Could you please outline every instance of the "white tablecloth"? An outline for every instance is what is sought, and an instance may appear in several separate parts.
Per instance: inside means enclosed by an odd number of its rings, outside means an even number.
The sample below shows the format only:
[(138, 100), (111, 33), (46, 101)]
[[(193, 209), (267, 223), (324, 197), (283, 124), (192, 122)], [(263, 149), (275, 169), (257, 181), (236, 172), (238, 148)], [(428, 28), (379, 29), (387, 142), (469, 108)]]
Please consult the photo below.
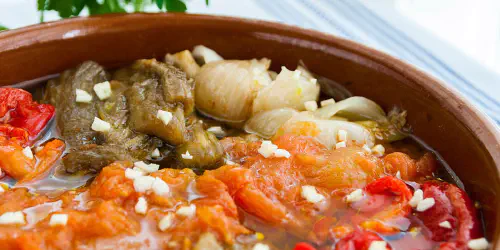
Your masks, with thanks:
[[(435, 76), (459, 91), (495, 121), (500, 124), (500, 3), (495, 0), (442, 0), (438, 1), (432, 0), (257, 0), (212, 0), (209, 7), (204, 5), (205, 0), (190, 0), (188, 4), (189, 12), (236, 16), (281, 22), (330, 33), (374, 47), (410, 63)], [(15, 28), (38, 22), (35, 0), (0, 0), (0, 24)], [(58, 19), (55, 13), (46, 14), (48, 20)]]

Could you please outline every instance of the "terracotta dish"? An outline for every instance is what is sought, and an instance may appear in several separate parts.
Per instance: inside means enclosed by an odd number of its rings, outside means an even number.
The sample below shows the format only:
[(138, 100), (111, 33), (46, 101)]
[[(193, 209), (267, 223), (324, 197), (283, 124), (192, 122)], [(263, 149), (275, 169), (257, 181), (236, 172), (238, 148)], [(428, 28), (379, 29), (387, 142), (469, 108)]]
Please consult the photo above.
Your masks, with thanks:
[(5, 86), (22, 82), (26, 85), (37, 83), (28, 80), (56, 74), (87, 60), (93, 60), (107, 67), (123, 66), (139, 58), (161, 58), (168, 52), (175, 52), (201, 44), (213, 49), (226, 58), (257, 58), (266, 57), (272, 59), (274, 66), (284, 65), (292, 69), (300, 59), (313, 72), (334, 80), (356, 95), (368, 97), (386, 109), (396, 105), (408, 111), (408, 122), (414, 134), (438, 152), (462, 180), (467, 191), (473, 199), (480, 202), (483, 214), (486, 234), (494, 249), (500, 246), (500, 202), (497, 196), (500, 192), (500, 132), (495, 124), (462, 96), (439, 81), (409, 65), (383, 53), (353, 42), (318, 32), (275, 23), (226, 17), (178, 14), (132, 14), (77, 18), (42, 24), (0, 33), (0, 85)]

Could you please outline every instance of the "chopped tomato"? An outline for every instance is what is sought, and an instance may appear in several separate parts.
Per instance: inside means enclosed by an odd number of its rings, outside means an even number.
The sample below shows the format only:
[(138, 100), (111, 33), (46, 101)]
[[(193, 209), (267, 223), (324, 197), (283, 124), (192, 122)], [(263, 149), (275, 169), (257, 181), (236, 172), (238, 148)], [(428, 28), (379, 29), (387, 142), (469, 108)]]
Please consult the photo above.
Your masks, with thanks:
[[(50, 203), (61, 202), (61, 208), (54, 212), (68, 215), (68, 220), (66, 226), (49, 226), (51, 211), (44, 215), (37, 221), (27, 218), (28, 227), (3, 225), (0, 229), (0, 249), (11, 249), (13, 243), (17, 249), (76, 249), (74, 242), (82, 243), (78, 247), (87, 246), (92, 249), (108, 248), (112, 246), (117, 249), (140, 249), (144, 248), (169, 249), (173, 243), (190, 249), (204, 233), (210, 232), (218, 241), (228, 245), (233, 245), (239, 235), (252, 233), (241, 224), (237, 208), (225, 184), (211, 175), (197, 176), (190, 169), (165, 169), (155, 172), (152, 176), (160, 178), (169, 184), (170, 192), (164, 196), (170, 202), (159, 202), (160, 198), (153, 191), (138, 193), (135, 189), (132, 180), (125, 177), (125, 169), (132, 167), (132, 162), (116, 162), (102, 169), (90, 186), (66, 192), (56, 197), (50, 198), (44, 195), (33, 195), (23, 188), (14, 188), (0, 193), (0, 214), (12, 211), (22, 211), (29, 215), (26, 208), (36, 211), (45, 206), (51, 207)], [(139, 197), (144, 197), (149, 205), (145, 215), (136, 213), (135, 206)], [(180, 206), (194, 205), (196, 209), (193, 216), (180, 215), (175, 212)], [(159, 222), (168, 212), (172, 217), (172, 225), (163, 231), (158, 228)], [(125, 236), (136, 237), (140, 232), (145, 234), (132, 241), (122, 241)], [(154, 240), (155, 245), (151, 245)]]
[(133, 166), (131, 162), (124, 161), (122, 162), (117, 162), (113, 163), (106, 167), (102, 169), (100, 173), (90, 185), (90, 192), (91, 196), (101, 198), (107, 200), (122, 200), (127, 198), (134, 193), (133, 181), (125, 177), (125, 168)]
[(88, 211), (83, 212), (71, 210), (67, 212), (69, 220), (66, 230), (72, 230), (76, 239), (83, 239), (97, 237), (108, 237), (124, 233), (125, 234), (132, 234), (140, 231), (140, 226), (138, 222), (133, 220), (128, 214), (130, 213), (111, 201), (105, 201), (103, 202), (98, 202)]
[(437, 167), (437, 163), (435, 157), (430, 153), (424, 154), (421, 158), (416, 161), (408, 156), (407, 154), (399, 152), (395, 152), (387, 155), (383, 158), (384, 162), (389, 166), (386, 169), (388, 174), (395, 175), (398, 171), (402, 179), (410, 181), (416, 181), (420, 177), (431, 176)]
[(201, 198), (196, 200), (195, 203), (198, 205), (216, 206), (220, 206), (224, 209), (225, 213), (235, 218), (238, 216), (237, 207), (231, 197), (228, 191), (228, 187), (224, 183), (217, 179), (212, 176), (207, 175), (203, 175), (197, 179), (196, 184), (196, 189), (204, 196)]
[(432, 153), (426, 153), (416, 162), (417, 172), (419, 176), (426, 177), (433, 176), (433, 174), (436, 170), (438, 166), (438, 163), (435, 157)]
[(216, 170), (208, 171), (208, 174), (212, 175), (226, 184), (229, 188), (229, 192), (234, 198), (237, 205), (249, 213), (261, 217), (268, 222), (280, 224), (288, 219), (286, 219), (287, 213), (286, 208), (281, 204), (270, 199), (255, 186), (254, 182), (254, 178), (251, 170), (245, 168), (226, 165)]
[[(375, 180), (384, 174), (385, 163), (375, 156), (362, 153), (362, 149), (358, 147), (350, 147), (333, 150), (328, 149), (310, 137), (287, 134), (273, 139), (273, 143), (281, 149), (287, 150), (291, 154), (290, 158), (265, 157), (258, 153), (261, 142), (247, 142), (241, 139), (225, 139), (224, 144), (228, 154), (242, 162), (241, 166), (225, 166), (207, 173), (226, 184), (231, 195), (238, 206), (246, 212), (259, 218), (271, 225), (281, 227), (290, 233), (299, 237), (306, 235), (308, 240), (318, 244), (327, 240), (335, 223), (336, 219), (329, 214), (338, 209), (349, 209), (342, 203), (333, 203), (332, 197), (354, 187), (363, 187), (368, 183)], [(411, 198), (411, 193), (402, 181), (395, 179), (387, 182), (382, 179), (380, 184), (374, 183), (370, 189), (375, 194), (383, 194), (387, 196), (388, 204), (394, 206), (393, 214), (385, 214), (381, 211), (372, 219), (390, 218), (407, 215), (397, 211), (401, 195), (406, 202)], [(317, 192), (325, 197), (324, 202), (316, 204), (307, 201), (302, 195), (302, 189), (304, 185), (314, 186)], [(408, 192), (403, 194), (397, 192)]]
[(318, 241), (323, 242), (329, 237), (330, 233), (330, 229), (334, 226), (337, 221), (336, 217), (326, 216), (316, 221), (316, 222), (313, 227), (312, 232), (314, 236)]
[(406, 154), (399, 152), (395, 152), (387, 155), (382, 159), (391, 166), (388, 170), (388, 173), (395, 175), (399, 170), (400, 175), (403, 180), (414, 180), (417, 174), (417, 171), (415, 161)]
[(9, 191), (4, 192), (0, 193), (0, 214), (7, 212), (14, 211), (18, 211), (30, 207), (45, 203), (49, 201), (48, 197), (44, 196), (34, 196), (25, 188), (17, 188), (13, 189), (9, 189)]

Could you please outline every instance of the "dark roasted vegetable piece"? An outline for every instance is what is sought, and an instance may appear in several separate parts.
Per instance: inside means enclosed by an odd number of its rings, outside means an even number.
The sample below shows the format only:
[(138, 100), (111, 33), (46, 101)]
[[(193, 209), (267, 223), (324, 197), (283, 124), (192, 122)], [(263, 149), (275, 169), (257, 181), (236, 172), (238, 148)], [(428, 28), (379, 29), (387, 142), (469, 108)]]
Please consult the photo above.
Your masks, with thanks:
[(150, 155), (150, 154), (155, 148), (162, 147), (163, 143), (159, 138), (141, 133), (135, 132), (128, 127), (127, 124), (129, 113), (127, 105), (127, 100), (123, 92), (125, 91), (123, 84), (117, 81), (112, 81), (112, 85), (113, 93), (110, 98), (106, 99), (104, 102), (100, 102), (97, 106), (99, 112), (99, 118), (111, 122), (111, 130), (103, 134), (105, 141), (105, 145), (114, 145), (126, 149), (135, 159), (144, 159)]
[(192, 113), (194, 109), (194, 99), (192, 91), (192, 87), (188, 84), (185, 73), (173, 66), (162, 63), (154, 59), (150, 60), (139, 60), (131, 66), (133, 69), (150, 74), (154, 74), (160, 82), (161, 88), (163, 92), (163, 96), (166, 103), (175, 105), (182, 104), (184, 112), (184, 115), (188, 115)]
[[(145, 134), (154, 135), (175, 145), (183, 144), (186, 140), (186, 131), (184, 117), (184, 113), (181, 106), (168, 105), (165, 101), (162, 95), (161, 88), (156, 80), (147, 80), (143, 82), (133, 84), (126, 92), (128, 107), (130, 111), (129, 124), (130, 128)], [(172, 119), (166, 126), (157, 116), (158, 110), (168, 111), (172, 113)]]
[(126, 84), (119, 81), (110, 81), (112, 92), (111, 96), (105, 100), (97, 102), (97, 107), (99, 118), (110, 123), (112, 127), (116, 128), (126, 126), (128, 115), (127, 100), (124, 93), (128, 86)]
[[(184, 166), (197, 168), (204, 169), (212, 169), (217, 166), (221, 162), (224, 150), (218, 139), (213, 134), (208, 132), (204, 130), (201, 123), (193, 124), (192, 130), (192, 134), (190, 138), (186, 143), (182, 145), (177, 149), (178, 157), (180, 159)], [(186, 154), (187, 151), (192, 157), (192, 159), (184, 159), (181, 154)]]
[[(98, 110), (98, 104), (99, 100), (94, 93), (93, 86), (108, 79), (107, 75), (103, 67), (94, 62), (86, 62), (74, 69), (63, 72), (59, 78), (49, 82), (47, 86), (44, 101), (53, 104), (56, 108), (57, 124), (63, 138), (73, 149), (64, 157), (63, 161), (66, 171), (70, 172), (74, 172), (82, 170), (89, 170), (94, 171), (103, 167), (116, 160), (132, 160), (137, 159), (123, 148), (111, 145), (98, 145), (103, 143), (109, 138), (109, 134), (103, 134), (92, 130), (91, 126), (95, 117), (100, 116)], [(123, 104), (117, 101), (118, 107), (114, 108), (114, 113), (101, 111), (102, 118), (109, 121), (114, 121), (113, 125), (120, 122), (126, 122), (126, 108), (123, 112)], [(76, 103), (76, 89), (81, 89), (94, 96), (92, 102), (88, 103)], [(115, 83), (112, 87), (117, 87)]]
[(121, 147), (113, 145), (103, 145), (90, 144), (81, 146), (75, 150), (63, 157), (63, 162), (67, 172), (74, 173), (79, 171), (83, 171), (98, 172), (101, 168), (110, 164), (115, 161), (123, 160), (134, 161), (138, 160), (131, 155), (130, 152)]
[(189, 78), (194, 78), (199, 71), (200, 67), (196, 62), (193, 56), (189, 50), (185, 50), (174, 54), (167, 54), (165, 57), (165, 62), (168, 64), (173, 65), (179, 68), (184, 71)]
[[(91, 126), (94, 119), (97, 115), (97, 110), (95, 104), (97, 97), (94, 93), (93, 86), (96, 84), (107, 80), (106, 72), (103, 67), (92, 61), (88, 61), (83, 63), (75, 69), (68, 70), (62, 73), (60, 77), (54, 80), (49, 81), (44, 98), (44, 101), (55, 106), (57, 110), (56, 115), (57, 125), (66, 143), (73, 147), (88, 144), (99, 144), (103, 141), (99, 133), (91, 130)], [(81, 89), (93, 95), (93, 102), (89, 103), (79, 103), (75, 102), (76, 96), (76, 89)]]

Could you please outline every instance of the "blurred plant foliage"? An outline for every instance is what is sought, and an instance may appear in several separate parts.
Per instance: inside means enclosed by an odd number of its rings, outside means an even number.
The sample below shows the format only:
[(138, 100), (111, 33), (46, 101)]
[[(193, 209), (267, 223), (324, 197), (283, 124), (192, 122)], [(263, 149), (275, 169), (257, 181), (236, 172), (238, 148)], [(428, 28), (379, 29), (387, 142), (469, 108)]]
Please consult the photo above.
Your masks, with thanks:
[(0, 31), (1, 31), (9, 29), (4, 26), (0, 25)]
[[(37, 0), (38, 5), (38, 9), (41, 13), (40, 21), (44, 22), (44, 12), (48, 10), (57, 11), (61, 18), (65, 18), (77, 16), (87, 7), (90, 16), (91, 15), (113, 13), (126, 13), (127, 6), (133, 6), (133, 11), (138, 12), (143, 11), (145, 6), (151, 4), (155, 4), (160, 11), (179, 12), (184, 12), (188, 9), (185, 3), (186, 0)], [(205, 0), (205, 4), (209, 5), (209, 0)]]

